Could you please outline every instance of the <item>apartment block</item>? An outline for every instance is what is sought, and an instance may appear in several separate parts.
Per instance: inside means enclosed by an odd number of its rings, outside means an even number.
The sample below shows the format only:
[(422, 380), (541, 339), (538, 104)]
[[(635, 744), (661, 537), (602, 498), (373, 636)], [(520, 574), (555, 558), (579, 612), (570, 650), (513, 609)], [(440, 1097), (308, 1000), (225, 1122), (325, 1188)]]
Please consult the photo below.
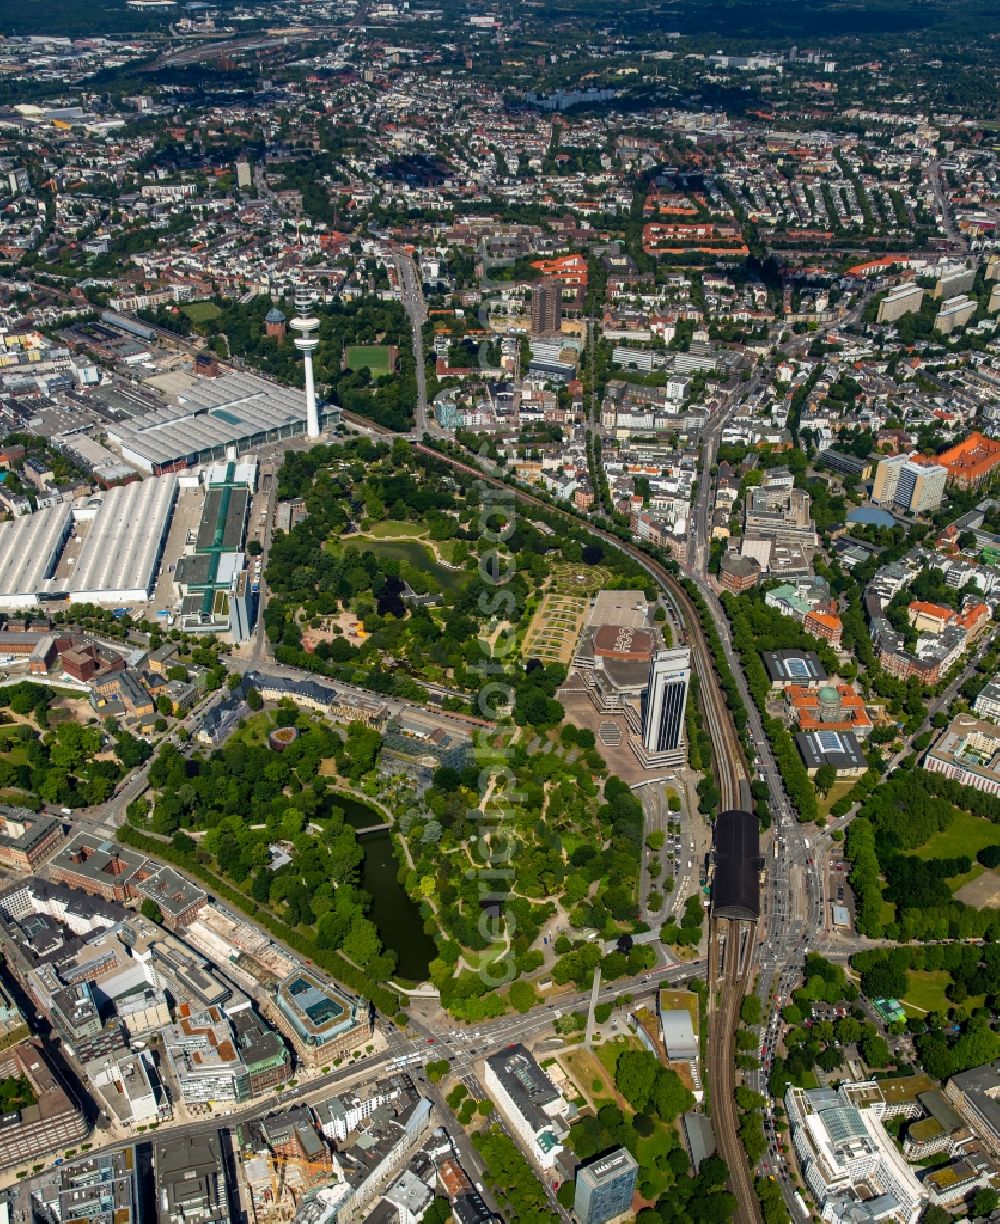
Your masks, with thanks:
[(900, 468), (894, 499), (895, 504), (914, 513), (923, 513), (930, 512), (939, 508), (943, 499), (948, 477), (948, 470), (941, 465), (920, 463), (907, 459)]
[(919, 311), (923, 300), (924, 290), (915, 284), (900, 285), (889, 292), (879, 305), (877, 316), (877, 323), (893, 323), (908, 313)]

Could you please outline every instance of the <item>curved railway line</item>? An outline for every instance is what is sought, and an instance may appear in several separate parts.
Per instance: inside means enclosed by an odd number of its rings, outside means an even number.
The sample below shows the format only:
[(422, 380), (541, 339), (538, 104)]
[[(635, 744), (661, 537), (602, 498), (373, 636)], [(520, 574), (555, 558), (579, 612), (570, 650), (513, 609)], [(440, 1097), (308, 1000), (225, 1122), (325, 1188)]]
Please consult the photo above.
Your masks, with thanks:
[[(709, 936), (709, 1079), (711, 1114), (718, 1150), (729, 1168), (730, 1186), (737, 1201), (736, 1224), (761, 1224), (762, 1218), (751, 1172), (738, 1131), (738, 1113), (735, 1101), (735, 1038), (741, 1005), (751, 974), (757, 922), (719, 918), (712, 915)], [(720, 811), (740, 807), (749, 778), (741, 742), (716, 674), (714, 661), (705, 639), (696, 606), (678, 580), (661, 563), (616, 536), (472, 466), (421, 443), (414, 443), (416, 449), (482, 481), (509, 490), (514, 498), (566, 518), (636, 561), (667, 595), (687, 633), (700, 683), (699, 690), (715, 757), (720, 796)]]
[[(729, 1169), (729, 1185), (737, 1201), (735, 1224), (762, 1224), (762, 1217), (746, 1155), (738, 1131), (738, 1113), (735, 1101), (735, 1038), (741, 1005), (751, 974), (757, 922), (713, 917), (710, 921), (708, 983), (709, 1026), (709, 1094), (712, 1122), (718, 1150)], [(740, 807), (750, 779), (740, 740), (716, 672), (714, 661), (703, 633), (697, 607), (679, 581), (658, 561), (626, 541), (471, 465), (411, 438), (415, 449), (468, 475), (508, 491), (516, 500), (539, 507), (584, 528), (587, 532), (632, 558), (657, 584), (666, 595), (686, 630), (699, 680), (699, 690), (712, 744), (720, 793), (720, 811)], [(371, 433), (391, 438), (401, 435), (346, 412), (344, 417)]]

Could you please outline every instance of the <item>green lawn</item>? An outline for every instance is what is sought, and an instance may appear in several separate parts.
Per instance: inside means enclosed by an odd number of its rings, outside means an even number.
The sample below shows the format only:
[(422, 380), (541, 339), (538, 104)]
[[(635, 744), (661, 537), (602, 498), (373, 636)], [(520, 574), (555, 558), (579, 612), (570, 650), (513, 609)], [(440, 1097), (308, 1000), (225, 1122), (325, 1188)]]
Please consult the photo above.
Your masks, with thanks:
[(1000, 826), (959, 809), (947, 828), (910, 853), (921, 859), (969, 857), (974, 860), (978, 851), (988, 846), (1000, 844)]
[(251, 713), (243, 720), (244, 724), (233, 732), (232, 739), (240, 741), (249, 746), (263, 746), (267, 741), (268, 735), (275, 725), (273, 714), (263, 711), (255, 714)]
[(445, 540), (441, 541), (436, 541), (437, 547), (443, 559), (451, 564), (456, 564), (455, 554), (455, 550), (459, 544), (464, 544), (466, 549), (466, 554), (468, 554), (468, 546), (464, 541), (452, 540)]
[[(927, 971), (907, 970), (907, 987), (906, 997), (900, 1000), (905, 1010), (910, 1014), (922, 1015), (929, 1011), (947, 1012), (952, 1005), (945, 992), (952, 979), (947, 970)], [(984, 996), (969, 996), (961, 1006), (970, 1012), (983, 1004)]]
[(192, 322), (196, 323), (210, 321), (220, 316), (222, 312), (216, 304), (209, 300), (188, 303), (183, 308), (183, 313), (187, 315)]
[(618, 1035), (608, 1042), (602, 1043), (594, 1049), (595, 1054), (613, 1079), (618, 1057), (625, 1050), (642, 1048), (636, 1038)]
[(825, 797), (817, 795), (817, 803), (819, 814), (827, 818), (833, 805), (850, 791), (856, 783), (856, 779), (844, 778), (836, 781)]
[(390, 538), (409, 538), (416, 539), (427, 536), (429, 528), (424, 524), (408, 522), (397, 522), (389, 520), (371, 523), (365, 533), (379, 539)]
[(966, 884), (971, 882), (976, 879), (986, 871), (986, 868), (978, 862), (973, 864), (972, 868), (967, 872), (947, 878), (946, 882), (952, 893), (956, 893)]
[(372, 346), (348, 346), (346, 350), (346, 362), (349, 370), (356, 371), (367, 367), (375, 376), (391, 373), (390, 357), (390, 346), (370, 345)]
[(907, 989), (905, 998), (899, 1001), (904, 1005), (909, 1004), (915, 1009), (925, 1012), (939, 1010), (946, 1012), (951, 1003), (946, 996), (945, 991), (951, 980), (949, 972), (945, 970), (931, 971), (918, 971), (908, 970), (907, 975)]

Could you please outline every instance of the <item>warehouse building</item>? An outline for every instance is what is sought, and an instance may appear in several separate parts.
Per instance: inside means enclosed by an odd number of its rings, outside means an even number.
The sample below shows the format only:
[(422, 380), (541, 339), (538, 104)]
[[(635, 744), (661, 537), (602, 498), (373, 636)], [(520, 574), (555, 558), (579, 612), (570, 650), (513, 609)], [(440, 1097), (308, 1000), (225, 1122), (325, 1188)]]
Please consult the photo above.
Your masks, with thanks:
[[(238, 453), (305, 433), (306, 405), (304, 393), (244, 372), (229, 372), (217, 377), (199, 377), (177, 397), (177, 404), (164, 403), (160, 409), (108, 427), (108, 438), (120, 450), (124, 459), (148, 473), (159, 474), (224, 459), (232, 448)], [(340, 409), (331, 405), (320, 405), (320, 427), (330, 428), (340, 423)]]
[(177, 497), (177, 478), (169, 477), (116, 487), (70, 505), (62, 504), (0, 525), (0, 608), (27, 608), (62, 600), (123, 606), (148, 600), (155, 584)]

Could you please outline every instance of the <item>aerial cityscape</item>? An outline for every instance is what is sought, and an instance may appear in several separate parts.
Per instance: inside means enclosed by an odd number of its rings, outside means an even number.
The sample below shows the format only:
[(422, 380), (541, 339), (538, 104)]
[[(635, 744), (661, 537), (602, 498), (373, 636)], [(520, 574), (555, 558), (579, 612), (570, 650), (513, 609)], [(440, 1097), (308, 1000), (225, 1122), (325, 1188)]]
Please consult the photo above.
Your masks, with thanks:
[(616, 3), (582, 0), (42, 0), (0, 6), (0, 1224), (935, 1224), (1000, 1217), (1000, 10), (986, 0)]

